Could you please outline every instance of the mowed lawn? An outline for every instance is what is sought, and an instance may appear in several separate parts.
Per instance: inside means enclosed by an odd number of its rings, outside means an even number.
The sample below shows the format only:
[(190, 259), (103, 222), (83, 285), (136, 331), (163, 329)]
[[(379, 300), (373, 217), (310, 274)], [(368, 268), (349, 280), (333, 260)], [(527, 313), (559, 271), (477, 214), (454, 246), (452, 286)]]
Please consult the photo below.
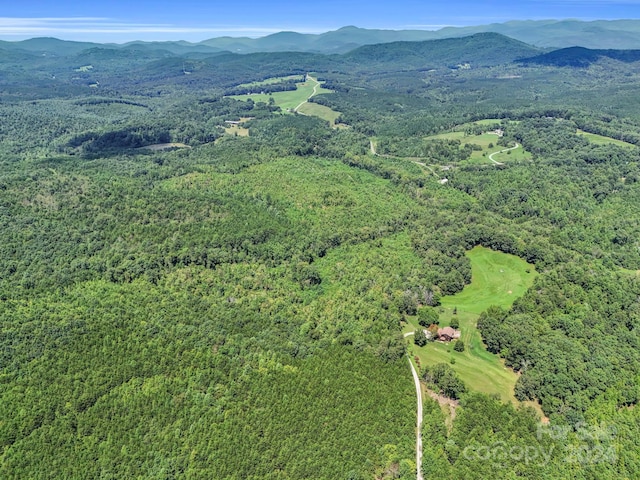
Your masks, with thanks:
[(634, 145), (623, 141), (600, 135), (596, 134), (589, 133), (579, 129), (577, 131), (578, 135), (586, 137), (591, 143), (600, 145), (605, 144), (610, 144), (627, 147), (633, 147)]
[[(468, 160), (469, 163), (477, 164), (492, 163), (489, 159), (489, 155), (495, 152), (499, 152), (507, 147), (496, 145), (500, 137), (496, 134), (492, 133), (485, 133), (478, 135), (470, 135), (462, 131), (454, 131), (426, 137), (425, 140), (437, 139), (444, 140), (459, 140), (462, 145), (468, 143), (480, 146), (482, 150), (473, 151)], [(527, 159), (531, 159), (531, 154), (521, 147), (507, 153), (500, 153), (495, 155), (494, 159), (500, 162), (504, 162)]]
[[(507, 308), (531, 286), (536, 275), (534, 267), (518, 257), (478, 246), (467, 253), (472, 266), (472, 281), (459, 294), (443, 297), (441, 302), (440, 327), (449, 325), (456, 309), (461, 332), (461, 338), (466, 347), (464, 352), (457, 352), (453, 350), (454, 343), (429, 342), (425, 347), (417, 347), (409, 336), (412, 357), (417, 356), (422, 366), (426, 366), (444, 362), (450, 364), (470, 389), (488, 394), (498, 394), (502, 400), (516, 402), (513, 393), (517, 377), (513, 371), (505, 367), (502, 360), (496, 355), (490, 353), (485, 349), (480, 333), (477, 329), (477, 320), (480, 314), (493, 304)], [(404, 331), (414, 331), (418, 326), (416, 318), (411, 318)], [(451, 364), (451, 359), (455, 359), (455, 363)]]

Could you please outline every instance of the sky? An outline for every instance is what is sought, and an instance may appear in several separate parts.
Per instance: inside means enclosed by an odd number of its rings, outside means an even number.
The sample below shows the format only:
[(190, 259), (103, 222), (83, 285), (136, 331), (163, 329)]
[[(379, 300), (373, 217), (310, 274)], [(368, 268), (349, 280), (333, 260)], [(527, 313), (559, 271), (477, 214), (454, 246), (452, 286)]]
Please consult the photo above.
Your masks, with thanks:
[(591, 20), (640, 19), (640, 0), (517, 0), (513, 1), (445, 0), (354, 0), (272, 0), (268, 1), (248, 0), (102, 0), (0, 0), (0, 40), (19, 40), (35, 37), (50, 36), (68, 40), (76, 40), (121, 43), (134, 40), (177, 40), (198, 41), (221, 36), (243, 36), (258, 37), (281, 31), (296, 31), (302, 33), (321, 33), (349, 25), (368, 28), (435, 30), (447, 26), (481, 25), (516, 20), (567, 19)]

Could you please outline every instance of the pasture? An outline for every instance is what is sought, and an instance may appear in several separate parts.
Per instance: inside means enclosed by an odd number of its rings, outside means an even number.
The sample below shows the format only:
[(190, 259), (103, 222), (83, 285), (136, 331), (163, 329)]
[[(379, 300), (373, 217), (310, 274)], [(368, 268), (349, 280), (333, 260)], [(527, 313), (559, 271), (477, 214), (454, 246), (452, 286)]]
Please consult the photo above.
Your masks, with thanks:
[(268, 94), (256, 94), (238, 95), (230, 97), (243, 101), (251, 99), (255, 102), (263, 102), (268, 103), (272, 97), (274, 103), (284, 111), (291, 111), (307, 100), (310, 96), (325, 93), (331, 93), (331, 90), (324, 89), (318, 82), (311, 78), (307, 78), (307, 80), (296, 84), (298, 89), (289, 91), (275, 92)]
[[(494, 133), (483, 133), (479, 135), (471, 135), (461, 130), (456, 131), (450, 132), (425, 137), (424, 141), (435, 140), (458, 140), (463, 145), (467, 143), (478, 145), (482, 149), (473, 151), (467, 162), (474, 164), (485, 164), (494, 163), (489, 160), (489, 155), (502, 150), (508, 147), (496, 145), (500, 137)], [(496, 161), (504, 163), (510, 161), (530, 159), (532, 155), (521, 147), (506, 153), (498, 153), (493, 157)]]
[(238, 87), (248, 87), (248, 88), (261, 86), (266, 85), (270, 85), (292, 80), (303, 80), (305, 76), (301, 75), (288, 75), (290, 76), (277, 77), (273, 77), (260, 81), (251, 82), (238, 85)]
[(340, 117), (340, 113), (335, 111), (330, 108), (326, 106), (310, 102), (302, 104), (298, 110), (298, 112), (305, 115), (314, 116), (318, 117), (327, 121), (333, 126), (336, 126), (336, 119)]
[(594, 144), (602, 145), (609, 144), (621, 146), (626, 147), (633, 147), (634, 145), (623, 141), (600, 135), (586, 132), (582, 130), (578, 129), (576, 133), (580, 136), (584, 136), (588, 141)]
[[(440, 327), (449, 325), (453, 317), (457, 317), (462, 340), (466, 347), (464, 352), (457, 352), (452, 349), (455, 343), (429, 342), (424, 348), (414, 345), (412, 337), (409, 337), (411, 357), (417, 356), (422, 366), (434, 365), (440, 362), (450, 364), (452, 358), (456, 361), (451, 366), (470, 389), (488, 394), (498, 394), (502, 400), (516, 402), (513, 393), (517, 377), (513, 371), (505, 367), (502, 359), (486, 350), (477, 327), (478, 316), (490, 306), (495, 305), (507, 308), (532, 285), (536, 275), (534, 267), (518, 257), (478, 246), (467, 253), (472, 269), (472, 281), (459, 294), (442, 297), (440, 311)], [(408, 332), (420, 328), (415, 317), (411, 317), (403, 332)], [(457, 312), (454, 316), (454, 308)]]

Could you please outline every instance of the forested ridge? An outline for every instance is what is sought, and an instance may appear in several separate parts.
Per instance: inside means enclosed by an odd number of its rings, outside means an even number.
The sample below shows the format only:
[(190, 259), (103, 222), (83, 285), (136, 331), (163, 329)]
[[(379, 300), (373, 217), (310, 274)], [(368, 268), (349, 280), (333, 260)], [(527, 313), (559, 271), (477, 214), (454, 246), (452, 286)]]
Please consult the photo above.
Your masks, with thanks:
[[(491, 33), (457, 40), (367, 46), (345, 55), (189, 53), (132, 49), (114, 51), (93, 46), (48, 58), (2, 46), (0, 101), (0, 478), (319, 478), (415, 478), (415, 397), (401, 328), (427, 310), (438, 319), (440, 298), (460, 292), (472, 279), (467, 251), (478, 245), (520, 257), (536, 267), (534, 285), (508, 309), (492, 307), (480, 315), (477, 325), (486, 349), (519, 375), (511, 404), (459, 384), (455, 361), (419, 372), (433, 387), (460, 399), (455, 418), (448, 418), (431, 397), (424, 398), (424, 478), (638, 478), (640, 270), (640, 118), (634, 93), (639, 81), (633, 57), (609, 55), (577, 68), (520, 61), (539, 50)], [(255, 91), (262, 81), (313, 72), (330, 92), (309, 99), (340, 114), (337, 129), (317, 117), (284, 112), (275, 102), (240, 101), (227, 96)], [(264, 93), (290, 92), (293, 80), (274, 80)], [(143, 149), (156, 144), (174, 144), (166, 150)], [(482, 57), (473, 58), (473, 45), (481, 47)], [(536, 451), (535, 459), (512, 453)], [(246, 136), (228, 128), (240, 124)]]

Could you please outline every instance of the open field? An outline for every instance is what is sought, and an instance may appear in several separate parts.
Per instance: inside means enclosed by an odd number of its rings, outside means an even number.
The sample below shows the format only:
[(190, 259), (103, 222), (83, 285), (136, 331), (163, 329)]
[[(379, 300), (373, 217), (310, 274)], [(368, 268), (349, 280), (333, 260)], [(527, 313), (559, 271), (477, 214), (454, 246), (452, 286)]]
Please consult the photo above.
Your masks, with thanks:
[[(503, 401), (515, 401), (513, 391), (517, 376), (511, 369), (506, 368), (500, 358), (486, 350), (477, 327), (478, 315), (492, 305), (496, 305), (507, 308), (532, 285), (536, 274), (534, 267), (517, 257), (481, 247), (476, 247), (467, 253), (472, 265), (472, 282), (458, 294), (442, 298), (440, 312), (440, 326), (446, 326), (450, 324), (455, 307), (465, 348), (465, 352), (457, 352), (453, 350), (454, 343), (430, 342), (424, 347), (418, 347), (409, 339), (412, 358), (417, 355), (422, 366), (432, 365), (443, 362), (450, 363), (451, 359), (455, 359), (455, 363), (451, 365), (470, 389), (489, 394), (498, 394)], [(411, 318), (403, 331), (407, 332), (419, 328), (416, 318)]]
[(330, 108), (326, 106), (315, 103), (307, 102), (302, 105), (298, 110), (299, 113), (306, 115), (315, 116), (325, 120), (329, 122), (333, 126), (335, 126), (335, 121), (340, 115), (340, 113), (335, 111)]
[(252, 82), (238, 85), (238, 87), (253, 87), (265, 85), (270, 85), (290, 80), (301, 79), (303, 75), (288, 75), (290, 76), (278, 77), (274, 77), (270, 78), (260, 81)]
[(477, 125), (489, 125), (500, 124), (502, 120), (503, 119), (484, 119), (461, 125), (458, 128), (464, 129), (466, 126), (474, 124)]
[(611, 144), (621, 146), (629, 147), (633, 147), (634, 145), (626, 142), (608, 137), (590, 133), (586, 132), (582, 130), (578, 129), (577, 132), (578, 135), (586, 137), (591, 143), (603, 145), (604, 144)]
[[(276, 92), (269, 94), (259, 94), (237, 95), (231, 97), (240, 100), (245, 101), (250, 98), (255, 102), (263, 102), (268, 103), (270, 98), (283, 110), (292, 110), (305, 101), (314, 93), (314, 88), (318, 83), (312, 80), (308, 80), (297, 84), (297, 89), (292, 91)], [(332, 92), (319, 86), (314, 94), (330, 93)]]
[[(454, 131), (426, 137), (425, 140), (459, 140), (463, 146), (466, 143), (479, 145), (483, 150), (473, 151), (467, 162), (477, 164), (492, 163), (489, 159), (489, 155), (507, 148), (496, 144), (499, 138), (498, 134), (489, 133), (485, 133), (478, 135), (470, 135), (462, 131)], [(518, 148), (508, 153), (497, 153), (494, 157), (495, 161), (504, 162), (518, 160), (522, 160), (531, 158), (531, 154), (522, 148)], [(484, 122), (490, 122), (485, 120)]]
[(518, 257), (489, 249), (481, 246), (476, 246), (467, 253), (472, 265), (472, 282), (456, 295), (443, 297), (442, 302), (443, 307), (458, 307), (458, 312), (463, 311), (479, 314), (486, 310), (489, 306), (496, 305), (505, 308), (510, 307), (515, 299), (523, 295), (532, 284), (536, 274), (535, 267)]
[(234, 124), (226, 124), (224, 127), (225, 132), (227, 135), (244, 136), (249, 136), (249, 130), (242, 125), (253, 117), (241, 117), (239, 125), (238, 123)]
[(231, 125), (229, 126), (224, 128), (226, 134), (228, 135), (245, 136), (249, 136), (249, 129), (245, 128), (240, 125)]

